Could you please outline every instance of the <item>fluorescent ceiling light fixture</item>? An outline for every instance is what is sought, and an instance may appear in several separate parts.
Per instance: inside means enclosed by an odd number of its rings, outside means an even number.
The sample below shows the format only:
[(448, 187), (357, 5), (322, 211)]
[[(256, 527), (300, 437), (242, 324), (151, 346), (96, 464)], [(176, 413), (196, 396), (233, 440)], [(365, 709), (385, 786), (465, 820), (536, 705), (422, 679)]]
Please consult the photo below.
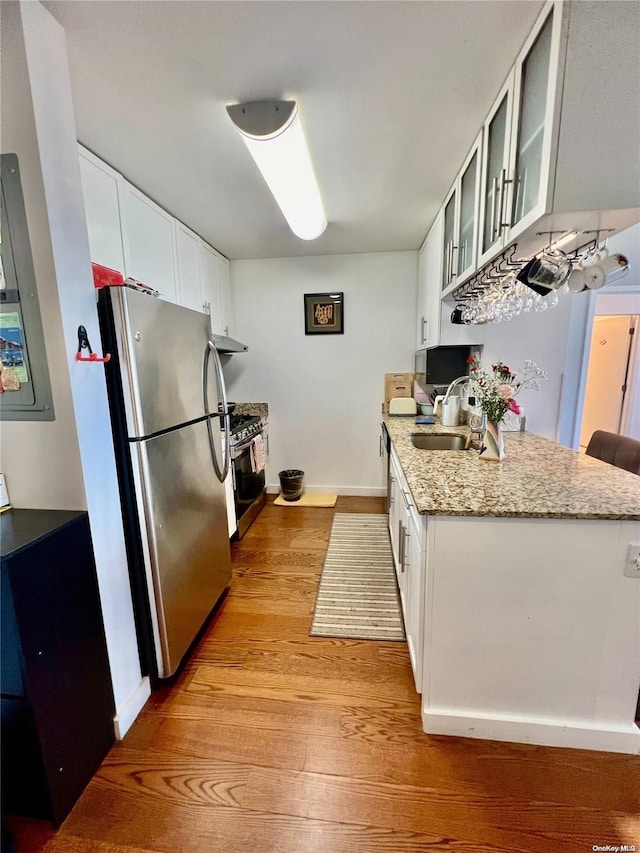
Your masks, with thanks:
[(295, 101), (264, 101), (227, 106), (227, 111), (236, 128), (241, 135), (291, 229), (300, 239), (314, 240), (323, 233), (327, 225), (321, 198)]

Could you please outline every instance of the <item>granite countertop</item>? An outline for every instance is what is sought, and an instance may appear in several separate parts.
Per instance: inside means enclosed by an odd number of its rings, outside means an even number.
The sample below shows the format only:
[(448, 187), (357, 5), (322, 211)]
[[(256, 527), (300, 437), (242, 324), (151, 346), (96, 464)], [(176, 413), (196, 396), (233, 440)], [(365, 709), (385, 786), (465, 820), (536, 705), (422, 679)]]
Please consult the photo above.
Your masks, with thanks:
[(268, 403), (248, 403), (237, 403), (234, 412), (236, 414), (242, 414), (268, 418)]
[(383, 419), (419, 513), (436, 515), (640, 520), (640, 477), (636, 475), (527, 432), (504, 433), (506, 458), (501, 462), (487, 461), (480, 458), (477, 450), (455, 451), (427, 451), (414, 448), (408, 436), (410, 432), (469, 434), (469, 427), (415, 426), (415, 418), (383, 415)]

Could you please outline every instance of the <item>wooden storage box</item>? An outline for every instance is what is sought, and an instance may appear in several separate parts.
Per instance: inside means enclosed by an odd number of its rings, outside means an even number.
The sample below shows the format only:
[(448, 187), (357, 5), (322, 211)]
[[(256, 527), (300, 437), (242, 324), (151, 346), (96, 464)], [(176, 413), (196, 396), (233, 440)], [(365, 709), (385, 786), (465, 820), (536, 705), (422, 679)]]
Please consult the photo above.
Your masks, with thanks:
[(388, 409), (389, 401), (395, 397), (409, 397), (413, 396), (413, 387), (414, 373), (387, 373), (385, 376), (385, 396), (384, 400), (383, 413), (388, 413)]

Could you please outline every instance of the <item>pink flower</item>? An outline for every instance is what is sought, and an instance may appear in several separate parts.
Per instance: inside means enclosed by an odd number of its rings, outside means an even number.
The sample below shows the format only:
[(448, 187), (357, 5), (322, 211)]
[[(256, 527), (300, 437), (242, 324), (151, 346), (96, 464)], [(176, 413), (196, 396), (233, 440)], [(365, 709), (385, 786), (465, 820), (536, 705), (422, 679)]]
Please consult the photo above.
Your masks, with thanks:
[(508, 410), (512, 412), (516, 415), (520, 415), (521, 411), (519, 406), (515, 399), (508, 399), (507, 406)]
[(507, 384), (499, 385), (498, 391), (501, 396), (506, 400), (508, 400), (514, 396), (514, 390), (512, 386)]

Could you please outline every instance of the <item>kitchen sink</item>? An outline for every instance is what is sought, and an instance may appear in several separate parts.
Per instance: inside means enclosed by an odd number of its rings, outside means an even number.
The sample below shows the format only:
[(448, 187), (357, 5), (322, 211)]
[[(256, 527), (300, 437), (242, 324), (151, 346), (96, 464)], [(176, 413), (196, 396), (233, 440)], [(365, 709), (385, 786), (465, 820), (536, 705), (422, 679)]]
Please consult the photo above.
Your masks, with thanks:
[(431, 450), (467, 450), (467, 439), (463, 436), (454, 434), (416, 433), (411, 433), (409, 437), (414, 447), (418, 449)]

